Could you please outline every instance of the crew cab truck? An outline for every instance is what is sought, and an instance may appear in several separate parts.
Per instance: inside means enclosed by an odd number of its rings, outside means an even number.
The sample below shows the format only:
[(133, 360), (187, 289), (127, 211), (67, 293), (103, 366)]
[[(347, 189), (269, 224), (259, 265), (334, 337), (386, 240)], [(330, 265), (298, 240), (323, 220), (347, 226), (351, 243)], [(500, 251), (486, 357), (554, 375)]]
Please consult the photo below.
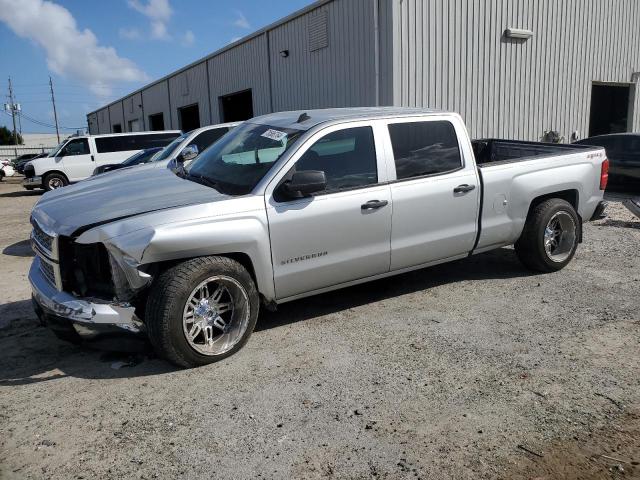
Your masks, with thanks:
[(525, 266), (537, 272), (557, 272), (570, 262), (582, 237), (582, 224), (601, 212), (608, 165), (603, 148), (496, 140), (471, 141), (458, 114), (428, 110), (386, 107), (320, 110), (269, 114), (243, 123), (206, 150), (188, 166), (174, 170), (142, 167), (105, 176), (43, 195), (32, 211), (34, 260), (29, 274), (36, 313), (62, 337), (77, 340), (115, 331), (147, 336), (160, 355), (179, 366), (192, 367), (219, 360), (236, 352), (246, 343), (257, 321), (260, 306), (270, 308), (295, 299), (457, 259), (512, 244)]
[(122, 162), (144, 149), (166, 146), (181, 135), (181, 131), (160, 131), (156, 132), (146, 132), (94, 135), (73, 135), (54, 148), (48, 156), (30, 161), (25, 165), (23, 187), (28, 190), (39, 188), (49, 191), (83, 180), (91, 176), (96, 167)]

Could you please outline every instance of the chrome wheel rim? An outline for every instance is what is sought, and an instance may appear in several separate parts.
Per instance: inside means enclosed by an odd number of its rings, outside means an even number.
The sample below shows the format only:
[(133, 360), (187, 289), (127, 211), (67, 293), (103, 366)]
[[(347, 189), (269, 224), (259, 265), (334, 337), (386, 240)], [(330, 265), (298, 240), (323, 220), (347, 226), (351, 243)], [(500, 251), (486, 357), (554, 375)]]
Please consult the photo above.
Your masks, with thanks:
[(572, 216), (567, 211), (559, 211), (552, 216), (545, 229), (544, 236), (544, 245), (547, 256), (552, 261), (558, 263), (564, 262), (571, 254), (575, 245), (576, 235), (576, 225)]
[(248, 295), (243, 286), (233, 278), (224, 276), (212, 276), (203, 281), (192, 291), (187, 300), (183, 312), (183, 332), (190, 347), (202, 355), (211, 356), (224, 354), (233, 348), (242, 338), (247, 329), (249, 322), (250, 312)]
[(48, 184), (50, 189), (55, 189), (63, 187), (64, 185), (63, 181), (59, 178), (55, 177), (50, 179), (49, 180)]

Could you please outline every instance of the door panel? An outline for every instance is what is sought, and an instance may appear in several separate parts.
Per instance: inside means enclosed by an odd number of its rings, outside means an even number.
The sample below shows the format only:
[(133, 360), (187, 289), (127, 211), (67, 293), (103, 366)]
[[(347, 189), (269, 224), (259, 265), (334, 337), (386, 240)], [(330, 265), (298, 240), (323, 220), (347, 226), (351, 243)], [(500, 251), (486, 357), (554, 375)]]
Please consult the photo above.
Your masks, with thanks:
[[(390, 251), (391, 199), (389, 185), (371, 187), (360, 190), (330, 194), (279, 204), (273, 201), (267, 210), (270, 229), (276, 293), (278, 299), (382, 273), (389, 271)], [(386, 206), (372, 210), (363, 210), (361, 206), (372, 200), (388, 201)]]
[(300, 152), (284, 176), (276, 181), (281, 185), (291, 179), (294, 172), (320, 170), (326, 175), (326, 189), (312, 197), (293, 199), (282, 193), (283, 188), (278, 187), (268, 196), (267, 209), (271, 240), (276, 296), (280, 299), (355, 280), (389, 272), (390, 262), (391, 216), (392, 210), (390, 186), (378, 183), (387, 179), (383, 149), (371, 124), (364, 122), (353, 122), (348, 129), (340, 125), (330, 127), (316, 134)]
[(461, 120), (435, 118), (429, 120), (396, 122), (390, 122), (388, 128), (396, 179), (391, 185), (393, 205), (391, 248), (391, 269), (395, 270), (415, 266), (465, 254), (472, 250), (476, 238), (480, 185), (473, 162), (464, 162), (464, 157), (471, 154), (468, 143), (460, 145), (457, 138), (468, 138)]
[(96, 166), (95, 162), (93, 161), (89, 145), (88, 139), (84, 138), (70, 140), (65, 146), (60, 153), (65, 172), (71, 182), (78, 181), (88, 177), (92, 174)]
[[(470, 252), (473, 248), (477, 230), (477, 220), (479, 187), (475, 173), (464, 170), (450, 174), (398, 183), (391, 185), (393, 204), (393, 225), (391, 245), (391, 269), (395, 270), (452, 257)], [(477, 186), (474, 190), (468, 192), (454, 193), (455, 188), (464, 184)]]

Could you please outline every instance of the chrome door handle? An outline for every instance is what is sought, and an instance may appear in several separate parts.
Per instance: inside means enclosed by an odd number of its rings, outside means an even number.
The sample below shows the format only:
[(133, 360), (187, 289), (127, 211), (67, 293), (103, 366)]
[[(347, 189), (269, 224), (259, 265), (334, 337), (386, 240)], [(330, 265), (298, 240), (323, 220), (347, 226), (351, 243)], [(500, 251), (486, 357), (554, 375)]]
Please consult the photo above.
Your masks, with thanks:
[(475, 189), (477, 187), (474, 185), (463, 184), (454, 188), (453, 192), (456, 193), (466, 193), (471, 191)]
[(361, 205), (361, 210), (373, 210), (381, 208), (387, 205), (388, 205), (388, 201), (384, 200), (380, 201), (381, 200), (371, 200)]

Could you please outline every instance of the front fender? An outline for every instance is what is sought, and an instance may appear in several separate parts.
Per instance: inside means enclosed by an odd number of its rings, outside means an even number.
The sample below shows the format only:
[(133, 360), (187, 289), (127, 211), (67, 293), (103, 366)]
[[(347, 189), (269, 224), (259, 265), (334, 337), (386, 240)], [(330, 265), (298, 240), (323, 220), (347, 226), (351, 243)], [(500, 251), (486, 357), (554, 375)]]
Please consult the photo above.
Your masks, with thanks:
[(217, 215), (203, 215), (203, 209), (196, 206), (185, 207), (167, 212), (156, 212), (140, 217), (127, 219), (94, 228), (80, 235), (76, 241), (80, 243), (89, 243), (102, 242), (122, 268), (135, 268), (137, 272), (129, 272), (128, 278), (133, 278), (139, 271), (138, 267), (166, 261), (185, 260), (193, 257), (241, 253), (247, 255), (251, 261), (256, 278), (258, 291), (269, 301), (275, 299), (268, 226), (263, 203), (258, 204), (253, 201), (246, 203), (242, 207), (258, 206), (262, 208), (237, 208), (241, 212), (224, 211)]

